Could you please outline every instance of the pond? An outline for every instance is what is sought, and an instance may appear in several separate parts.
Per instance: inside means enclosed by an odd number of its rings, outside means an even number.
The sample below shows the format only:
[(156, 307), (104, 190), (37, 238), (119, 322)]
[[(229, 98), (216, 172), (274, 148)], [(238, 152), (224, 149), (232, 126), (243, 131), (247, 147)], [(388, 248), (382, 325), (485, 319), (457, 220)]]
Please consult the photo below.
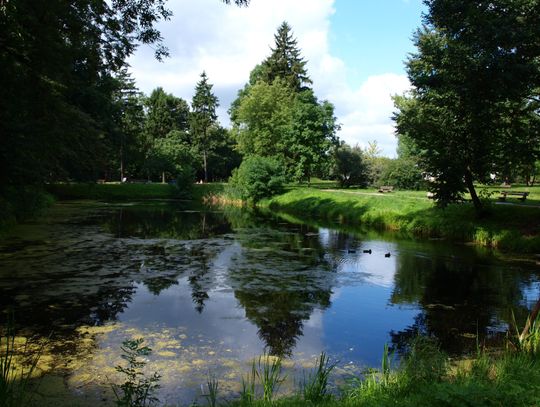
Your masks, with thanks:
[[(242, 376), (250, 367), (251, 360), (264, 352), (283, 357), (290, 388), (324, 350), (337, 365), (332, 377), (335, 387), (369, 367), (379, 366), (385, 343), (399, 353), (417, 333), (436, 336), (444, 350), (455, 356), (476, 350), (477, 343), (500, 344), (513, 314), (522, 319), (539, 296), (538, 264), (524, 260), (506, 261), (494, 252), (440, 241), (411, 241), (367, 231), (346, 232), (337, 225), (331, 228), (304, 224), (291, 219), (239, 209), (215, 211), (189, 207), (186, 203), (157, 202), (114, 204), (91, 202), (59, 202), (44, 219), (20, 226), (0, 242), (0, 307), (14, 310), (16, 324), (27, 337), (49, 338), (39, 368), (60, 379), (63, 390), (90, 400), (111, 401), (110, 383), (123, 381), (113, 367), (122, 363), (120, 347), (123, 340), (142, 337), (153, 350), (146, 367), (148, 372), (158, 371), (162, 375), (159, 399), (170, 404), (200, 401), (201, 387), (210, 375), (219, 378), (222, 396), (233, 397), (240, 389)], [(2, 325), (6, 323), (8, 312), (0, 314)]]

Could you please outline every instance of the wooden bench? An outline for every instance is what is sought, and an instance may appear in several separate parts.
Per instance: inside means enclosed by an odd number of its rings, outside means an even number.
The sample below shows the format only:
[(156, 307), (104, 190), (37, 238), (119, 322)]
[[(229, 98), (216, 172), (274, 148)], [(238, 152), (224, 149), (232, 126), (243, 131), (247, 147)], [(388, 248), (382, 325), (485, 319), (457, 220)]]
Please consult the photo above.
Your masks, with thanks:
[(499, 201), (500, 200), (505, 201), (507, 196), (517, 196), (519, 200), (524, 201), (526, 200), (526, 198), (529, 194), (529, 192), (525, 192), (511, 191), (513, 192), (507, 191), (500, 191)]
[(388, 192), (392, 192), (393, 190), (393, 186), (380, 186), (378, 190), (378, 192), (383, 193)]

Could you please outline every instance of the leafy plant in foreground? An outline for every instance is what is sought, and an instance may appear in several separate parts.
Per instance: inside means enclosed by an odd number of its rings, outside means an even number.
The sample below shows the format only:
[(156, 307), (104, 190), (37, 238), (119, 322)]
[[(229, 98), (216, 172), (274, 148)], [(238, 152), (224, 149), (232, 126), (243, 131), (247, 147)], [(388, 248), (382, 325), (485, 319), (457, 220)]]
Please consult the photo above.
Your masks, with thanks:
[(126, 381), (121, 385), (111, 385), (116, 398), (116, 405), (120, 407), (145, 407), (153, 405), (160, 400), (154, 395), (156, 390), (160, 387), (159, 382), (161, 376), (155, 371), (151, 377), (146, 377), (142, 370), (147, 363), (139, 358), (147, 356), (151, 353), (151, 348), (145, 346), (141, 346), (144, 341), (143, 337), (135, 340), (125, 340), (122, 344), (121, 349), (123, 352), (122, 358), (127, 361), (128, 367), (117, 365), (115, 370), (125, 375)]
[(304, 381), (302, 389), (304, 400), (314, 403), (318, 403), (326, 400), (329, 398), (328, 389), (328, 379), (331, 372), (335, 367), (336, 363), (330, 364), (329, 358), (325, 352), (322, 352), (316, 365), (316, 370), (306, 378), (304, 376)]

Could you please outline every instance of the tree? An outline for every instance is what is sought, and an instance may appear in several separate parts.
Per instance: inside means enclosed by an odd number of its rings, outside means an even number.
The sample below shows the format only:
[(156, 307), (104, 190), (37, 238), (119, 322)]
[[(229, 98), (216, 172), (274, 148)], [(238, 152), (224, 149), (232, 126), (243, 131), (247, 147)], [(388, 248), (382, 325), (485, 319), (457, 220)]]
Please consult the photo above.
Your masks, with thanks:
[(414, 41), (418, 51), (407, 60), (408, 77), (414, 87), (409, 96), (395, 99), (397, 110), (395, 117), (398, 133), (409, 136), (422, 152), (421, 163), (436, 181), (430, 185), (439, 204), (444, 205), (459, 198), (468, 189), (478, 214), (483, 213), (483, 206), (474, 189), (474, 181), (486, 181), (501, 155), (512, 155), (510, 147), (521, 139), (522, 134), (517, 127), (507, 124), (524, 115), (537, 114), (532, 106), (538, 98), (540, 86), (540, 72), (539, 68), (540, 44), (536, 40), (540, 34), (539, 14), (540, 2), (536, 0), (479, 2), (439, 0), (425, 0), (429, 12), (424, 17), (425, 27), (416, 33)]
[(72, 4), (57, 0), (42, 2), (20, 0), (3, 2), (0, 11), (0, 30), (3, 36), (0, 45), (0, 134), (9, 139), (9, 143), (0, 143), (0, 185), (32, 184), (60, 178), (94, 179), (102, 165), (100, 158), (106, 156), (107, 141), (113, 104), (114, 82), (113, 77), (140, 43), (154, 44), (158, 58), (164, 56), (166, 51), (161, 42), (161, 37), (155, 27), (155, 22), (171, 17), (162, 0), (131, 0), (116, 2), (82, 0)]
[(191, 174), (191, 184), (194, 178), (192, 164), (193, 158), (191, 152), (190, 146), (185, 143), (185, 134), (177, 130), (173, 130), (165, 137), (155, 139), (148, 153), (146, 166), (149, 172), (153, 173), (160, 172), (162, 177), (162, 182), (165, 183), (167, 177), (182, 175), (182, 177)]
[(386, 174), (392, 161), (391, 159), (380, 155), (382, 151), (378, 145), (377, 140), (368, 141), (368, 146), (364, 150), (364, 155), (367, 168), (367, 174), (368, 184), (371, 186), (379, 186), (387, 184), (386, 179), (384, 179), (384, 174)]
[(268, 157), (254, 156), (250, 156), (243, 161), (239, 168), (234, 170), (229, 182), (229, 186), (231, 194), (243, 200), (250, 201), (255, 203), (266, 197), (269, 197), (282, 192), (284, 183), (283, 170), (280, 164), (277, 160)]
[(117, 115), (114, 119), (117, 126), (117, 136), (114, 141), (113, 156), (118, 158), (109, 160), (119, 171), (120, 181), (125, 180), (127, 173), (132, 174), (138, 172), (144, 160), (144, 155), (142, 152), (142, 144), (144, 133), (144, 126), (145, 122), (143, 94), (137, 88), (127, 69), (122, 69), (116, 78), (118, 85), (113, 100), (117, 108)]
[(195, 148), (202, 154), (204, 175), (204, 181), (208, 183), (208, 169), (207, 164), (209, 152), (215, 148), (215, 141), (212, 136), (218, 134), (211, 130), (218, 126), (217, 119), (216, 109), (219, 105), (218, 98), (212, 92), (213, 85), (209, 83), (205, 72), (203, 71), (201, 75), (201, 80), (197, 83), (192, 101), (192, 112), (190, 116), (190, 123), (192, 142)]
[(335, 162), (334, 167), (332, 170), (332, 177), (338, 180), (341, 187), (347, 188), (353, 185), (365, 186), (367, 183), (367, 166), (362, 149), (358, 146), (352, 147), (345, 143), (343, 143), (335, 150)]
[(271, 84), (275, 79), (279, 78), (284, 81), (289, 87), (297, 92), (307, 89), (312, 82), (308, 75), (305, 67), (306, 63), (301, 56), (296, 40), (293, 36), (291, 28), (285, 20), (278, 29), (274, 37), (275, 41), (275, 47), (271, 49), (271, 54), (255, 71), (254, 75), (256, 80), (261, 80), (267, 83)]
[[(60, 0), (39, 1), (27, 0), (0, 1), (0, 132), (2, 139), (0, 146), (0, 195), (6, 187), (35, 184), (62, 179), (95, 180), (100, 173), (110, 171), (118, 159), (118, 140), (121, 124), (112, 120), (118, 118), (116, 77), (140, 43), (152, 46), (159, 60), (168, 54), (155, 24), (171, 17), (171, 12), (165, 7), (166, 0), (124, 0), (120, 1), (82, 0), (71, 2)], [(248, 6), (249, 0), (222, 0), (226, 3)]]
[(335, 119), (333, 105), (327, 101), (319, 101), (307, 85), (313, 83), (308, 76), (296, 42), (287, 23), (283, 23), (275, 36), (276, 43), (270, 56), (254, 68), (250, 75), (250, 81), (238, 94), (230, 109), (231, 119), (233, 123), (233, 133), (237, 138), (239, 151), (246, 156), (258, 155), (276, 158), (286, 170), (287, 177), (296, 181), (309, 180), (312, 174), (320, 170), (330, 158), (330, 151), (337, 142), (336, 131), (340, 128)]
[(277, 80), (270, 84), (261, 81), (250, 87), (248, 93), (239, 101), (238, 106), (234, 113), (235, 121), (234, 132), (236, 136), (239, 151), (245, 156), (256, 155), (274, 157), (283, 159), (282, 155), (286, 148), (285, 142), (286, 136), (291, 130), (293, 116), (292, 107), (296, 96), (289, 89), (282, 80)]
[(151, 95), (146, 99), (145, 103), (147, 111), (145, 125), (145, 131), (150, 141), (159, 138), (164, 138), (170, 131), (175, 130), (186, 132), (189, 130), (189, 123), (188, 123), (190, 112), (188, 103), (184, 100), (166, 92), (160, 86), (152, 91)]

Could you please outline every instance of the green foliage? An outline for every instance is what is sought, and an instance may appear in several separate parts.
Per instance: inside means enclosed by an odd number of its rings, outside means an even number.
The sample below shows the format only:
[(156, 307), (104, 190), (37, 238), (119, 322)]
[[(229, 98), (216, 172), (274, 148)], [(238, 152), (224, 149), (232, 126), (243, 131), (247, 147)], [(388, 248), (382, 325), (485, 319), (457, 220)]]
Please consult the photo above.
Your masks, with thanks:
[[(418, 51), (407, 60), (408, 76), (414, 88), (408, 96), (395, 98), (396, 111), (395, 118), (399, 134), (408, 136), (419, 147), (421, 166), (436, 180), (429, 185), (440, 205), (461, 199), (464, 191), (468, 190), (479, 214), (483, 213), (483, 206), (475, 191), (474, 181), (486, 182), (491, 172), (507, 173), (506, 166), (529, 166), (537, 159), (540, 142), (538, 129), (538, 94), (540, 87), (539, 45), (533, 40), (540, 35), (538, 20), (526, 18), (538, 8), (537, 0), (514, 2), (499, 0), (487, 3), (443, 0), (428, 0), (424, 27), (416, 33), (414, 41)], [(505, 30), (494, 32), (494, 27), (505, 27)]]
[(205, 71), (201, 75), (201, 80), (197, 83), (192, 101), (192, 112), (190, 116), (190, 131), (193, 145), (195, 150), (199, 152), (202, 156), (205, 183), (208, 181), (208, 156), (210, 152), (216, 148), (216, 136), (222, 134), (211, 129), (217, 127), (217, 118), (216, 109), (219, 105), (218, 99), (212, 92), (213, 85), (209, 83)]
[(434, 339), (423, 336), (418, 336), (411, 342), (409, 351), (403, 363), (403, 370), (408, 380), (418, 385), (422, 383), (430, 383), (440, 381), (446, 375), (448, 356), (442, 352)]
[(211, 407), (215, 407), (219, 404), (217, 404), (217, 399), (219, 388), (219, 380), (214, 376), (210, 376), (210, 374), (207, 381), (207, 385), (208, 393), (202, 395), (207, 400), (207, 404)]
[[(149, 174), (163, 174), (163, 180), (165, 180), (165, 176), (174, 177), (180, 174), (183, 182), (181, 186), (188, 187), (194, 182), (194, 176), (192, 167), (193, 157), (190, 147), (184, 142), (185, 134), (179, 131), (171, 131), (166, 137), (156, 139), (153, 144), (148, 153), (145, 167)], [(192, 178), (190, 182), (188, 178)]]
[(2, 2), (0, 14), (0, 29), (3, 34), (0, 70), (0, 132), (9, 142), (0, 144), (0, 185), (26, 185), (61, 179), (95, 179), (99, 170), (105, 166), (111, 137), (115, 137), (113, 118), (116, 108), (114, 95), (118, 87), (114, 77), (139, 43), (154, 44), (158, 58), (167, 53), (161, 42), (161, 37), (155, 26), (159, 20), (169, 18), (170, 12), (165, 6), (163, 0), (131, 0), (119, 2), (83, 1), (72, 4), (57, 0), (39, 3), (29, 0)]
[(322, 352), (317, 362), (314, 372), (305, 377), (302, 386), (302, 391), (304, 400), (316, 404), (330, 400), (331, 396), (328, 391), (328, 383), (329, 377), (336, 364), (330, 364), (330, 358), (323, 352)]
[(40, 358), (43, 352), (44, 343), (36, 349), (32, 349), (28, 340), (25, 340), (25, 344), (22, 349), (15, 346), (16, 335), (12, 316), (10, 317), (4, 330), (0, 330), (0, 407), (17, 407), (31, 405), (32, 399), (35, 394), (36, 389), (32, 386), (31, 380), (33, 376)]
[(249, 83), (239, 92), (238, 97), (233, 103), (230, 111), (239, 150), (244, 156), (254, 155), (269, 156), (279, 160), (286, 171), (287, 178), (297, 181), (306, 181), (326, 165), (330, 157), (331, 148), (337, 143), (336, 132), (339, 127), (336, 123), (333, 105), (326, 101), (318, 101), (313, 92), (307, 85), (312, 82), (307, 76), (297, 45), (290, 33), (290, 28), (285, 22), (280, 28), (276, 37), (276, 48), (270, 57), (252, 71)]
[(349, 187), (353, 185), (366, 186), (368, 181), (368, 171), (367, 164), (362, 151), (358, 146), (352, 147), (346, 144), (343, 144), (335, 150), (334, 165), (331, 174), (332, 174), (332, 178), (337, 180), (342, 188), (345, 187)]
[[(540, 248), (540, 237), (531, 226), (536, 224), (536, 208), (500, 205), (494, 205), (490, 219), (477, 219), (473, 206), (465, 204), (451, 205), (445, 209), (433, 207), (433, 203), (425, 197), (425, 192), (396, 191), (392, 193), (392, 199), (373, 195), (374, 191), (350, 193), (342, 193), (303, 188), (299, 188), (261, 203), (275, 211), (291, 214), (303, 219), (315, 219), (333, 221), (339, 219), (342, 224), (367, 226), (382, 230), (389, 230), (413, 237), (440, 237), (463, 242), (470, 242), (507, 251), (526, 253), (537, 253)], [(524, 236), (519, 230), (531, 230), (530, 236)]]
[(140, 358), (147, 356), (151, 353), (151, 349), (146, 346), (141, 346), (145, 340), (141, 338), (134, 340), (125, 340), (122, 344), (122, 358), (128, 363), (125, 367), (120, 365), (116, 366), (116, 370), (125, 376), (125, 382), (120, 385), (111, 385), (116, 398), (116, 405), (119, 407), (145, 407), (153, 405), (160, 401), (155, 397), (155, 393), (160, 386), (159, 383), (161, 377), (156, 371), (151, 377), (146, 377), (142, 370), (147, 363)]
[(144, 123), (146, 136), (149, 144), (156, 139), (164, 138), (172, 131), (186, 132), (189, 128), (188, 121), (189, 113), (189, 107), (186, 101), (171, 94), (167, 93), (160, 86), (152, 91), (151, 95), (145, 99), (145, 106), (147, 110), (145, 121)]
[(234, 170), (229, 182), (229, 192), (233, 197), (237, 197), (243, 200), (257, 202), (264, 198), (273, 196), (282, 192), (285, 180), (282, 174), (282, 170), (280, 164), (272, 158), (256, 156), (250, 156), (244, 160), (238, 169)]
[(305, 67), (306, 63), (301, 56), (296, 40), (293, 36), (291, 28), (288, 23), (284, 21), (278, 28), (277, 32), (274, 37), (275, 45), (271, 50), (271, 55), (261, 63), (257, 70), (256, 78), (265, 82), (271, 85), (278, 78), (284, 82), (288, 88), (298, 92), (307, 89), (307, 85), (312, 84), (312, 82), (308, 75)]
[[(257, 361), (255, 360), (252, 361), (251, 369), (247, 376), (242, 378), (241, 405), (251, 405), (260, 398), (265, 403), (272, 403), (273, 398), (278, 390), (280, 385), (286, 379), (282, 374), (282, 362), (281, 358), (265, 354), (260, 356)], [(260, 387), (260, 394), (258, 391)]]

